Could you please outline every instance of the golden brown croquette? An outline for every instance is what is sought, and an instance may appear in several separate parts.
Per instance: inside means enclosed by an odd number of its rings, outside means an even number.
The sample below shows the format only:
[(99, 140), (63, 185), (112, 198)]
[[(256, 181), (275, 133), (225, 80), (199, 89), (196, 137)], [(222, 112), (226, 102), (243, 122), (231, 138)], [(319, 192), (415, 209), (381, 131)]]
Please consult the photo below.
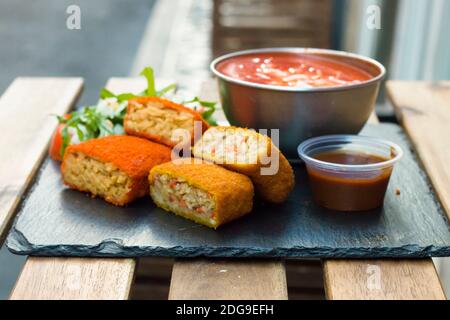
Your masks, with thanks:
[(140, 97), (129, 100), (126, 115), (124, 121), (124, 128), (127, 134), (142, 137), (172, 147), (183, 141), (185, 137), (174, 130), (184, 129), (189, 135), (191, 145), (194, 138), (194, 123), (197, 121), (201, 126), (201, 132), (205, 131), (208, 125), (197, 112), (184, 106), (162, 98), (156, 97)]
[(230, 171), (211, 163), (204, 162), (196, 163), (191, 159), (183, 159), (156, 166), (152, 169), (149, 176), (150, 186), (150, 194), (155, 203), (160, 207), (183, 217), (212, 228), (216, 228), (225, 223), (229, 222), (249, 213), (252, 209), (254, 192), (253, 185), (250, 179), (244, 175)]
[[(225, 167), (226, 168), (249, 176), (253, 182), (255, 186), (256, 193), (268, 202), (280, 203), (286, 200), (293, 188), (295, 183), (293, 170), (288, 161), (284, 156), (268, 137), (249, 129), (234, 127), (221, 127), (212, 127), (206, 131), (200, 140), (196, 142), (193, 148), (193, 153), (195, 157), (210, 161)], [(269, 158), (272, 161), (278, 159), (278, 169), (273, 172), (264, 172), (270, 165)]]

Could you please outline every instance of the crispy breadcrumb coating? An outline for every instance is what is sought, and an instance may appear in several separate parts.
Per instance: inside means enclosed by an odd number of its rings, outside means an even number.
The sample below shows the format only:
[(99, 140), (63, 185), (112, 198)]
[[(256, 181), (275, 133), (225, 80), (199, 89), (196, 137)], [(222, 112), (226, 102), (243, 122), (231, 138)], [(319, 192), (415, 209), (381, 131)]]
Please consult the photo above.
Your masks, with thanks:
[[(275, 203), (280, 203), (285, 201), (293, 189), (295, 182), (293, 170), (288, 161), (275, 145), (274, 145), (269, 137), (260, 134), (253, 130), (236, 127), (222, 127), (218, 126), (209, 128), (203, 135), (201, 139), (197, 141), (193, 148), (193, 153), (195, 157), (210, 161), (225, 167), (226, 168), (249, 176), (252, 180), (255, 186), (256, 193), (267, 201)], [(270, 175), (261, 170), (270, 166), (267, 159), (278, 160), (278, 170)]]
[(150, 194), (157, 205), (166, 210), (212, 228), (216, 228), (221, 225), (247, 214), (252, 210), (254, 190), (251, 180), (244, 175), (230, 171), (211, 163), (195, 163), (190, 159), (185, 159), (174, 162), (169, 162), (154, 167), (149, 174), (150, 188)]
[(171, 157), (171, 151), (168, 147), (140, 138), (122, 135), (115, 135), (91, 140), (78, 144), (69, 146), (66, 150), (61, 168), (63, 179), (66, 185), (78, 190), (90, 193), (94, 196), (100, 196), (110, 203), (121, 206), (147, 194), (148, 190), (148, 172), (156, 165), (170, 161)]

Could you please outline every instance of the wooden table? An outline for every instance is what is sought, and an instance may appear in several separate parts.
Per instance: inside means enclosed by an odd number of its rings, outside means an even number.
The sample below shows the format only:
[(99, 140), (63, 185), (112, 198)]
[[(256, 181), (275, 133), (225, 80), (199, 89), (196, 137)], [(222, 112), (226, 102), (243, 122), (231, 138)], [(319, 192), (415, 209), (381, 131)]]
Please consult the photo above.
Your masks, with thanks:
[[(81, 91), (83, 82), (81, 78), (17, 78), (0, 99), (0, 120), (3, 130), (0, 140), (2, 151), (0, 171), (0, 240), (3, 241), (21, 197), (25, 192), (46, 154), (49, 138), (57, 123), (49, 114), (62, 114), (72, 108)], [(51, 258), (29, 257), (11, 294), (11, 299), (128, 299), (131, 290), (136, 264), (135, 259), (95, 258)], [(399, 119), (410, 137), (446, 212), (450, 217), (450, 169), (447, 165), (450, 161), (450, 139), (442, 139), (450, 136), (450, 83), (433, 84), (416, 82), (389, 82), (388, 89)], [(175, 261), (168, 299), (288, 299), (284, 262), (280, 260), (250, 260), (187, 259)], [(416, 260), (323, 260), (324, 283), (327, 299), (446, 299), (431, 259)], [(107, 84), (112, 91), (137, 91), (143, 88), (142, 79), (113, 78)], [(381, 288), (368, 286), (373, 270), (380, 271)], [(216, 91), (208, 84), (203, 92), (210, 94)]]

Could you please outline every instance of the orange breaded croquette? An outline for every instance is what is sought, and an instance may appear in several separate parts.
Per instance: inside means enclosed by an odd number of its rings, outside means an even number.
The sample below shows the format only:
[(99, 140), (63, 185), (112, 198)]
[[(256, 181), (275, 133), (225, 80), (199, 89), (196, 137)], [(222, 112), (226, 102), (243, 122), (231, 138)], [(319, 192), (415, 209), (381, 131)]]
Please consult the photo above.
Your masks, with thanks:
[(211, 163), (196, 163), (191, 159), (184, 159), (179, 162), (169, 162), (154, 167), (149, 174), (150, 188), (150, 194), (155, 203), (160, 207), (183, 217), (212, 228), (216, 228), (223, 224), (241, 217), (252, 211), (254, 190), (251, 180), (246, 176), (226, 169)]
[[(195, 157), (216, 163), (230, 170), (244, 174), (251, 178), (254, 184), (256, 193), (263, 199), (269, 202), (276, 203), (280, 203), (285, 201), (293, 189), (295, 184), (295, 180), (293, 170), (289, 162), (276, 146), (275, 146), (270, 138), (253, 130), (238, 127), (228, 126), (217, 126), (210, 128), (205, 132), (200, 140), (196, 142), (193, 148), (193, 153)], [(274, 161), (278, 161), (278, 167), (275, 166), (273, 172), (267, 170)]]
[(74, 189), (90, 193), (94, 196), (98, 196), (115, 205), (121, 206), (127, 204), (136, 199), (145, 196), (148, 192), (148, 174), (155, 165), (170, 161), (171, 157), (171, 151), (168, 147), (143, 139), (131, 136), (121, 135), (115, 135), (91, 140), (78, 144), (71, 145), (66, 149), (61, 168), (64, 183)]
[(201, 126), (201, 133), (208, 128), (208, 124), (203, 119), (199, 113), (191, 109), (163, 98), (155, 97), (138, 97), (129, 100), (126, 115), (124, 121), (124, 128), (127, 134), (142, 137), (172, 147), (183, 141), (184, 137), (178, 134), (174, 135), (174, 131), (178, 129), (185, 129), (190, 136), (190, 143), (192, 144), (194, 140), (194, 122), (198, 122)]

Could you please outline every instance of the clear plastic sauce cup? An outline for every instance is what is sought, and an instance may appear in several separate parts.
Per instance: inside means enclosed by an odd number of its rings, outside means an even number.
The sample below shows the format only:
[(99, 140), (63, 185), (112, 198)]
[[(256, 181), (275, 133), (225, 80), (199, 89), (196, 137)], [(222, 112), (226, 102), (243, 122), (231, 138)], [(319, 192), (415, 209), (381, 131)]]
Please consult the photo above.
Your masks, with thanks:
[(391, 142), (385, 140), (369, 137), (353, 135), (329, 135), (308, 139), (298, 146), (298, 152), (301, 159), (305, 162), (313, 194), (314, 201), (319, 205), (333, 210), (344, 211), (366, 211), (382, 206), (389, 181), (394, 165), (401, 157), (403, 153), (399, 146)]

